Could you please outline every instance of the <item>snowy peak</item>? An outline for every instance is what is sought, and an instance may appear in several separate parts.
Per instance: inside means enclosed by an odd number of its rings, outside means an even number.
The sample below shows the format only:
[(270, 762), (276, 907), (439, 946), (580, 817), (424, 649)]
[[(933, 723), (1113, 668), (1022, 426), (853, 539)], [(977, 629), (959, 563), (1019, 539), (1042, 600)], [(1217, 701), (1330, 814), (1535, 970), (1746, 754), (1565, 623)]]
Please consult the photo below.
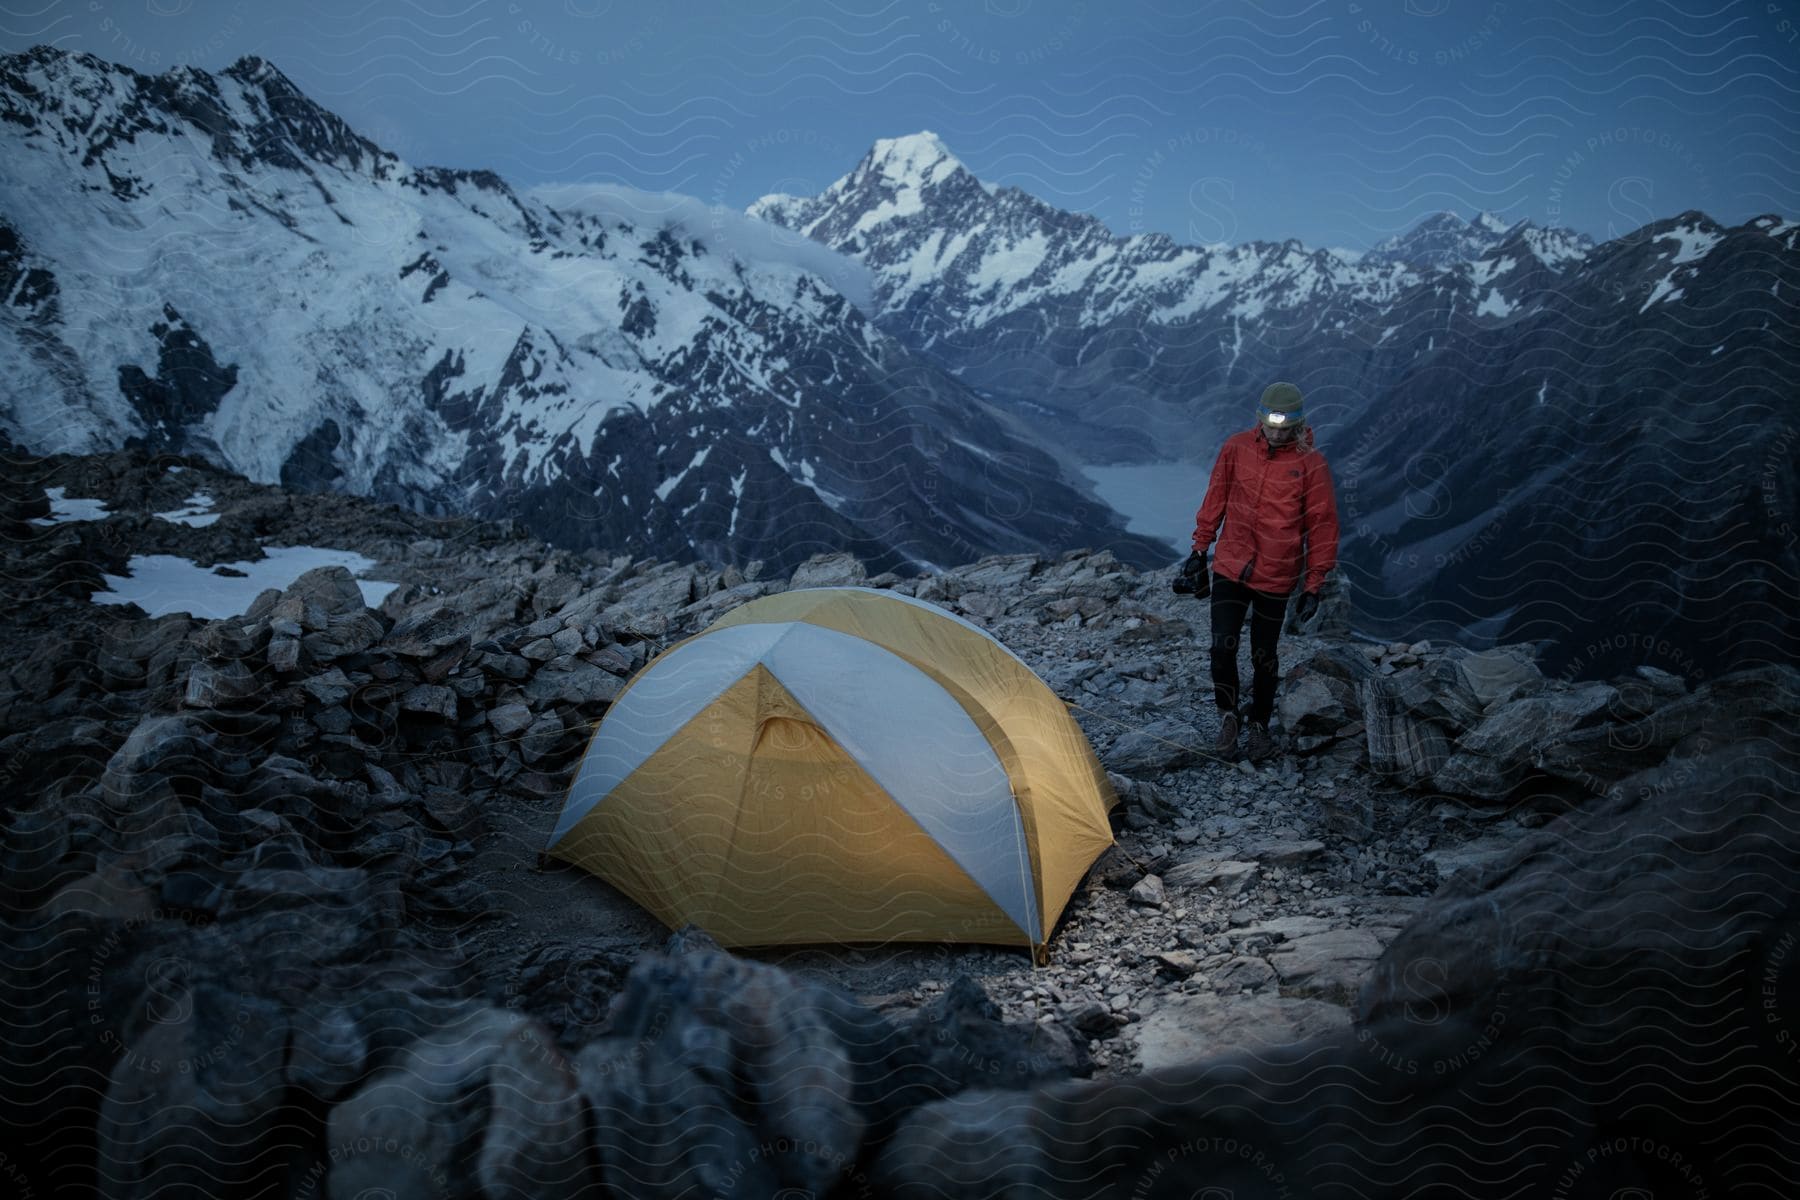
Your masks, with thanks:
[(922, 131), (907, 136), (877, 140), (850, 178), (867, 183), (873, 176), (897, 187), (924, 187), (940, 182), (963, 167), (934, 132)]
[(385, 176), (400, 160), (359, 135), (334, 114), (313, 102), (285, 75), (263, 59), (247, 55), (216, 75), (189, 65), (176, 66), (158, 75), (148, 75), (85, 53), (72, 53), (41, 45), (23, 53), (0, 56), (0, 109), (9, 123), (51, 144), (78, 151), (84, 163), (103, 166), (110, 191), (123, 200), (149, 193), (157, 172), (140, 148), (150, 137), (187, 138), (234, 172), (264, 165), (307, 171), (317, 164)]
[(983, 189), (934, 133), (923, 131), (901, 137), (878, 139), (856, 167), (816, 197), (766, 195), (747, 208), (749, 216), (829, 241), (848, 235), (864, 234), (876, 227), (923, 212), (929, 207), (952, 206)]
[(1470, 225), (1475, 228), (1498, 235), (1505, 235), (1516, 223), (1506, 221), (1497, 214), (1487, 211), (1483, 211), (1477, 215)]
[(1524, 235), (1533, 256), (1553, 270), (1560, 271), (1569, 263), (1580, 259), (1594, 244), (1589, 236), (1567, 229), (1538, 227), (1525, 218), (1511, 223), (1492, 211), (1479, 212), (1469, 221), (1452, 212), (1443, 211), (1427, 216), (1410, 229), (1376, 244), (1361, 260), (1366, 263), (1402, 263), (1420, 268), (1443, 269), (1475, 260), (1494, 251), (1517, 236)]

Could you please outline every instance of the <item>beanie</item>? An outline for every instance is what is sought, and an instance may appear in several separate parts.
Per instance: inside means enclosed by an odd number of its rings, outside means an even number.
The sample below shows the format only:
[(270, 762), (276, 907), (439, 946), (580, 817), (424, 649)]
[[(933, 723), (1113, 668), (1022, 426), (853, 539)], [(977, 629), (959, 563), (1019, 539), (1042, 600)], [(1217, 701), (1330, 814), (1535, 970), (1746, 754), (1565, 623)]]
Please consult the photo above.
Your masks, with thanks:
[(1292, 383), (1283, 381), (1271, 384), (1262, 393), (1259, 416), (1266, 425), (1282, 427), (1304, 423), (1303, 396), (1299, 388)]

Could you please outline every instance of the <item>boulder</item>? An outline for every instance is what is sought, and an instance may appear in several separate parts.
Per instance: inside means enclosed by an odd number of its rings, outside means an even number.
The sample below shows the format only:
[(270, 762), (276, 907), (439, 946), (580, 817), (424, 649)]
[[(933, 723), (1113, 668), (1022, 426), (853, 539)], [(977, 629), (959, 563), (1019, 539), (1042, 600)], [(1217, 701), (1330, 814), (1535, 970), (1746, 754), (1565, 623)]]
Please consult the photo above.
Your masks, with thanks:
[(1373, 677), (1361, 682), (1358, 692), (1364, 725), (1370, 769), (1407, 787), (1428, 783), (1450, 757), (1454, 731), (1434, 720), (1417, 715), (1407, 703), (1401, 685), (1396, 685), (1391, 678)]
[(847, 552), (815, 554), (795, 569), (788, 585), (793, 589), (813, 587), (860, 586), (867, 580), (866, 568), (855, 556)]
[[(1310, 999), (1291, 998), (1262, 993), (1243, 998), (1234, 987), (1220, 994), (1193, 993), (1171, 996), (1133, 1028), (1139, 1061), (1146, 1072), (1176, 1067), (1227, 1054), (1260, 1050), (1347, 1028), (1351, 1022), (1348, 1010), (1341, 1006)], [(1240, 964), (1261, 960), (1234, 960)]]
[(197, 1195), (248, 1194), (260, 1173), (274, 1166), (276, 1136), (283, 1123), (284, 1063), (287, 1053), (289, 1025), (279, 1005), (241, 992), (227, 983), (174, 977), (164, 983), (169, 990), (151, 1007), (142, 1032), (118, 1055), (99, 1106), (97, 1137), (98, 1171), (107, 1196), (149, 1198), (175, 1192)]
[(1338, 1004), (1348, 1004), (1353, 1000), (1383, 949), (1381, 941), (1372, 933), (1363, 929), (1338, 929), (1301, 936), (1282, 944), (1269, 954), (1269, 963), (1279, 977), (1285, 995), (1309, 996)]
[(191, 708), (219, 708), (239, 703), (257, 694), (262, 685), (248, 666), (240, 660), (230, 659), (222, 661), (200, 660), (190, 668), (182, 700), (183, 706)]
[(1546, 683), (1535, 661), (1535, 656), (1526, 646), (1500, 646), (1464, 657), (1458, 665), (1463, 682), (1478, 704), (1485, 708), (1502, 699), (1516, 697), (1542, 688)]
[(556, 660), (539, 669), (524, 686), (524, 695), (535, 708), (549, 704), (583, 705), (613, 701), (623, 689), (624, 681), (614, 674), (580, 659), (566, 658)]
[(1492, 710), (1480, 723), (1457, 740), (1454, 752), (1432, 773), (1431, 784), (1441, 791), (1488, 800), (1502, 799), (1524, 780), (1544, 745), (1581, 728), (1594, 717), (1605, 713), (1617, 696), (1616, 689), (1604, 683), (1591, 683), (1564, 690), (1551, 691), (1511, 701)]
[(1196, 764), (1209, 755), (1206, 740), (1196, 728), (1171, 719), (1163, 719), (1143, 728), (1129, 730), (1109, 748), (1102, 760), (1107, 769), (1125, 776), (1146, 776), (1160, 774)]
[(1180, 890), (1216, 887), (1221, 895), (1232, 896), (1239, 894), (1258, 876), (1258, 865), (1253, 862), (1225, 860), (1204, 856), (1183, 859), (1165, 873), (1164, 883), (1169, 888)]

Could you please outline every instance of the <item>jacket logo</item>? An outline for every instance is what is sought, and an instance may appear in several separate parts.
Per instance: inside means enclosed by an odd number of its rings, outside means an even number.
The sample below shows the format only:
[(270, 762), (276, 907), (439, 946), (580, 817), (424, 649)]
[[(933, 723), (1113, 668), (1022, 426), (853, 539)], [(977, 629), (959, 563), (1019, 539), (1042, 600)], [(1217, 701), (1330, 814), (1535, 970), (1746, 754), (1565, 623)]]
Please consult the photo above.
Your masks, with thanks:
[(1290, 469), (1289, 474), (1291, 478), (1296, 478), (1300, 476), (1301, 472), (1297, 469)]

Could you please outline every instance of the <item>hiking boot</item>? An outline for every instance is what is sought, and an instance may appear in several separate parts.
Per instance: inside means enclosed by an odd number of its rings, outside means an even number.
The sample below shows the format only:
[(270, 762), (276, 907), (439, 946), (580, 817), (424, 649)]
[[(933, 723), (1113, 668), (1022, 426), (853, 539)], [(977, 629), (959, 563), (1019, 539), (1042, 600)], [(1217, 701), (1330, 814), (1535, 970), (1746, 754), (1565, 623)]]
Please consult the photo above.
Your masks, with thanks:
[(1274, 743), (1265, 723), (1250, 722), (1246, 742), (1246, 756), (1252, 762), (1263, 762), (1274, 753)]
[(1236, 746), (1239, 730), (1239, 720), (1235, 712), (1222, 712), (1221, 717), (1221, 728), (1215, 743), (1215, 752), (1220, 756), (1228, 759), (1236, 756), (1237, 751)]

